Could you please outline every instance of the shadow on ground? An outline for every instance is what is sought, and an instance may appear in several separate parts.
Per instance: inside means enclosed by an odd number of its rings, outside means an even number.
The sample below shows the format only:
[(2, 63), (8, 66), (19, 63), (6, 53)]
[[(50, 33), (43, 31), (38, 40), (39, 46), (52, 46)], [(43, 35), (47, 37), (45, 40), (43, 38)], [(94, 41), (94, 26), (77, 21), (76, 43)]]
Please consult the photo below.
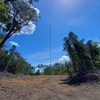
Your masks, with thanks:
[(58, 84), (67, 84), (71, 86), (79, 86), (83, 83), (77, 82), (69, 81), (68, 79), (64, 79), (60, 81), (62, 82)]
[(74, 73), (67, 78), (69, 79), (65, 79), (61, 80), (61, 83), (59, 84), (66, 84), (76, 86), (82, 85), (80, 84), (85, 83), (96, 83), (100, 82), (100, 70), (90, 70), (88, 71), (82, 71)]

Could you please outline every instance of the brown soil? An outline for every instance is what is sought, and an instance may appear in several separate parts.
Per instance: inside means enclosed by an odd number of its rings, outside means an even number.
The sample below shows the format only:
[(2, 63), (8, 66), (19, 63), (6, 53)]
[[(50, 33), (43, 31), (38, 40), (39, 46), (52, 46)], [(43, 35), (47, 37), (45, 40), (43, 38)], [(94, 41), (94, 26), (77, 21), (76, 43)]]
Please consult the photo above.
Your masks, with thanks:
[(67, 78), (67, 76), (65, 75), (53, 75), (51, 76), (25, 76), (17, 78), (12, 78), (14, 79), (8, 78), (1, 78), (0, 81), (0, 100), (100, 100), (100, 86), (99, 82), (98, 84), (94, 83), (90, 84), (91, 83), (86, 84), (74, 85), (70, 85), (66, 84), (65, 78), (66, 80)]

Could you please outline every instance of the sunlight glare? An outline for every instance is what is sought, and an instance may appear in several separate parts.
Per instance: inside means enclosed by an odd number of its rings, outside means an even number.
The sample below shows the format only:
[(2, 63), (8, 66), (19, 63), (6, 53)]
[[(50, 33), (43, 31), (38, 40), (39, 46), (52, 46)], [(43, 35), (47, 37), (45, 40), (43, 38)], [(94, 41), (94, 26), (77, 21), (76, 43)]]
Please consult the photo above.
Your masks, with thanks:
[(55, 1), (56, 7), (64, 8), (68, 7), (66, 8), (71, 8), (75, 6), (75, 2), (76, 4), (78, 0), (58, 0), (56, 3)]
[(54, 3), (57, 3), (55, 5), (57, 10), (61, 10), (66, 12), (67, 14), (67, 11), (70, 15), (70, 13), (74, 13), (78, 12), (80, 3), (80, 0), (57, 0), (59, 1)]
[(63, 0), (63, 4), (68, 3), (68, 4), (72, 3), (73, 0)]

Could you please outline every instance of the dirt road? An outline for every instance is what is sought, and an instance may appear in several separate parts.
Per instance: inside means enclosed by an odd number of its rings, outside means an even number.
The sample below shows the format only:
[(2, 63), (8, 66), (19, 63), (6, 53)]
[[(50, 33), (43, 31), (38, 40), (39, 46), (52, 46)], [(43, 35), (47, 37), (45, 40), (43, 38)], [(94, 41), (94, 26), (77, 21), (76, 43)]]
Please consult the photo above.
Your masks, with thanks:
[(61, 80), (64, 80), (68, 77), (64, 75), (56, 75), (54, 76), (26, 76), (19, 78), (7, 79), (9, 78), (0, 79), (0, 100), (100, 100), (100, 84), (91, 84), (93, 85), (87, 84), (83, 84), (76, 86), (72, 85), (71, 87), (70, 85), (63, 83), (66, 82)]

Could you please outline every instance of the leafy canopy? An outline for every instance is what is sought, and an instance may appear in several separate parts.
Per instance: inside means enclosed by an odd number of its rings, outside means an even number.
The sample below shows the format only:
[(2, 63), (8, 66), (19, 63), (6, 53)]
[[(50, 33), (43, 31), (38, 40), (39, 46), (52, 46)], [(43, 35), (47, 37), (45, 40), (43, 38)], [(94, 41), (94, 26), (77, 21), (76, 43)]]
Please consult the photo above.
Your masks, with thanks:
[[(28, 3), (30, 2), (27, 0), (5, 0), (7, 1), (5, 5), (4, 1), (1, 2), (1, 8), (5, 10), (1, 10), (2, 16), (0, 16), (1, 17), (2, 17), (0, 21), (0, 29), (1, 27), (3, 31), (6, 32), (6, 35), (3, 39), (0, 44), (0, 49), (1, 49), (7, 40), (8, 39), (14, 34), (19, 32), (20, 33), (22, 28), (26, 26), (30, 25), (31, 22), (31, 25), (36, 23), (37, 22), (39, 18), (39, 14), (38, 14), (36, 9), (33, 7), (32, 3)], [(10, 9), (9, 10), (8, 12), (7, 9), (8, 5)], [(3, 17), (4, 16), (5, 16), (4, 18), (8, 20), (4, 20)], [(6, 5), (7, 3), (7, 7), (5, 7)], [(29, 26), (27, 29), (29, 30)], [(2, 6), (3, 4), (3, 8)], [(6, 16), (7, 15), (9, 16)]]
[(0, 23), (1, 21), (0, 25), (1, 23), (5, 23), (8, 19), (8, 11), (10, 10), (8, 4), (7, 6), (4, 2), (4, 0), (0, 0)]

